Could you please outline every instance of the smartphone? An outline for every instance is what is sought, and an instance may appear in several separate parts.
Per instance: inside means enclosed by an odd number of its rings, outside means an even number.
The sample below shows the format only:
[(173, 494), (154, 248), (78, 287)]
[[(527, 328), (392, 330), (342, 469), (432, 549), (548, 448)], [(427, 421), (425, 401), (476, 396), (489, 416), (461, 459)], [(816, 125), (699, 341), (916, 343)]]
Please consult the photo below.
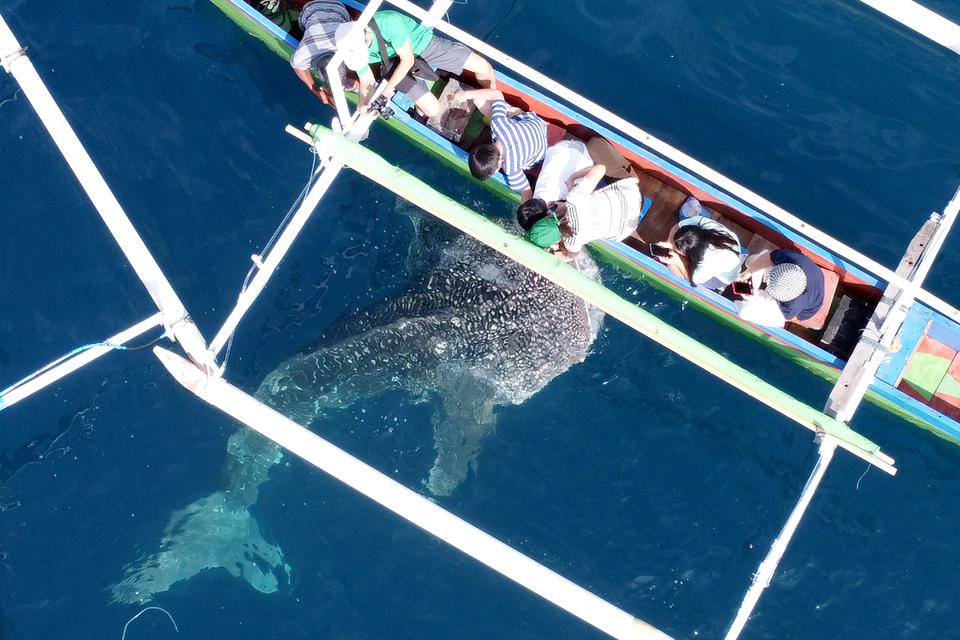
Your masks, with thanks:
[(743, 295), (748, 295), (752, 294), (752, 286), (750, 282), (734, 281), (732, 284), (732, 290), (734, 294)]
[(649, 244), (649, 251), (652, 256), (659, 257), (666, 257), (670, 255), (670, 249), (662, 245), (658, 244)]

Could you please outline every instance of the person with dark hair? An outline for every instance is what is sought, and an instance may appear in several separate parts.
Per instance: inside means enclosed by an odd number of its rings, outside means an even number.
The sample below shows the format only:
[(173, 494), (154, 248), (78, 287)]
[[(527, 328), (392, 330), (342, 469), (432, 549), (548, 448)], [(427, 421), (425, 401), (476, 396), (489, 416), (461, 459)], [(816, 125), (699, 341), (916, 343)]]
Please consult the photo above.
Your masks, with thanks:
[(668, 250), (665, 255), (654, 255), (655, 258), (667, 266), (675, 275), (686, 280), (693, 286), (701, 285), (720, 292), (738, 277), (742, 263), (739, 241), (736, 235), (720, 223), (702, 215), (696, 215), (681, 221), (671, 229), (665, 242), (656, 243)]
[(546, 123), (533, 112), (524, 112), (511, 117), (502, 92), (495, 89), (479, 89), (458, 92), (454, 99), (458, 101), (474, 101), (482, 112), (490, 117), (492, 142), (480, 145), (471, 150), (468, 163), (473, 176), (479, 180), (484, 180), (502, 170), (511, 189), (520, 193), (521, 203), (528, 200), (533, 196), (533, 191), (524, 171), (538, 164), (543, 160), (547, 150), (547, 134)]
[[(643, 199), (636, 176), (625, 178), (601, 188), (597, 188), (606, 173), (606, 165), (595, 164), (570, 176), (568, 183), (569, 189), (566, 200), (547, 204), (547, 215), (541, 217), (532, 224), (526, 235), (529, 240), (536, 245), (549, 250), (563, 260), (572, 261), (587, 243), (602, 239), (618, 241), (631, 234), (636, 228), (642, 215)], [(533, 205), (530, 209), (540, 211), (540, 205)]]
[(548, 205), (544, 200), (535, 197), (520, 204), (516, 212), (517, 218), (517, 222), (524, 231), (529, 231), (533, 225), (548, 214)]

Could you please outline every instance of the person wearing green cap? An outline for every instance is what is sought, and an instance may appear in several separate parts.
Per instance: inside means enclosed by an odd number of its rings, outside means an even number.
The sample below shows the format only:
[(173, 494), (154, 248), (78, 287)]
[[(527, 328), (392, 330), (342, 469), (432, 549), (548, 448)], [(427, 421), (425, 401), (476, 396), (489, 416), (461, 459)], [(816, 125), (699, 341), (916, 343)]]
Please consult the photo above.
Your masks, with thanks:
[[(573, 260), (586, 244), (592, 241), (603, 239), (618, 241), (628, 236), (637, 228), (642, 212), (642, 197), (636, 176), (618, 180), (601, 188), (597, 187), (607, 172), (607, 167), (602, 164), (595, 164), (570, 175), (568, 179), (569, 192), (565, 201), (552, 202), (544, 207), (521, 207), (517, 212), (519, 223), (526, 232), (526, 237), (536, 245), (549, 250), (563, 260)], [(529, 201), (542, 206), (543, 201)]]

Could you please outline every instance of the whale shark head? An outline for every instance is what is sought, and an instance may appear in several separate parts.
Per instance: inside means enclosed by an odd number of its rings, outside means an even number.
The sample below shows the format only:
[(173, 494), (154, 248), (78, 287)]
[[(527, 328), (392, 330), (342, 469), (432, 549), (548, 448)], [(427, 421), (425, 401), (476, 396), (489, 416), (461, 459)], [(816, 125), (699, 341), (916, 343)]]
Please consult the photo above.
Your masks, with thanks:
[[(436, 458), (423, 483), (428, 491), (437, 496), (450, 495), (474, 470), (483, 440), (495, 430), (497, 406), (522, 403), (576, 363), (585, 359), (601, 325), (602, 314), (569, 292), (472, 239), (415, 212), (408, 212), (417, 230), (407, 258), (411, 285), (400, 295), (340, 319), (314, 344), (281, 363), (262, 380), (255, 394), (258, 399), (306, 427), (330, 413), (392, 390), (433, 399), (433, 436)], [(249, 509), (259, 497), (259, 488), (282, 456), (279, 447), (245, 427), (229, 438), (225, 487), (173, 515), (159, 552), (129, 567), (122, 581), (113, 590), (115, 601), (143, 601), (207, 567), (226, 566), (261, 592), (270, 592), (290, 576), (281, 550), (263, 539)], [(598, 267), (584, 251), (575, 266), (589, 276), (599, 278)], [(220, 536), (228, 527), (234, 534)]]

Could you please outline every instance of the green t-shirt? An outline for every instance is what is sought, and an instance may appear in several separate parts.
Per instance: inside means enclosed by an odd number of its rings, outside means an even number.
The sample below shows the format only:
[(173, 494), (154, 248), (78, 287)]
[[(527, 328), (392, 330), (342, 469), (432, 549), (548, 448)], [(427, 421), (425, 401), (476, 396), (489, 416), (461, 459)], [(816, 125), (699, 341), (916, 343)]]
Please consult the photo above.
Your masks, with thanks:
[[(406, 42), (410, 42), (414, 55), (419, 55), (426, 49), (433, 37), (433, 30), (425, 27), (407, 15), (394, 11), (377, 11), (373, 17), (384, 39), (388, 57), (397, 57), (397, 49), (401, 48)], [(382, 62), (379, 45), (375, 36), (368, 49), (368, 63), (372, 64)], [(361, 76), (369, 71), (369, 66), (358, 72)]]

